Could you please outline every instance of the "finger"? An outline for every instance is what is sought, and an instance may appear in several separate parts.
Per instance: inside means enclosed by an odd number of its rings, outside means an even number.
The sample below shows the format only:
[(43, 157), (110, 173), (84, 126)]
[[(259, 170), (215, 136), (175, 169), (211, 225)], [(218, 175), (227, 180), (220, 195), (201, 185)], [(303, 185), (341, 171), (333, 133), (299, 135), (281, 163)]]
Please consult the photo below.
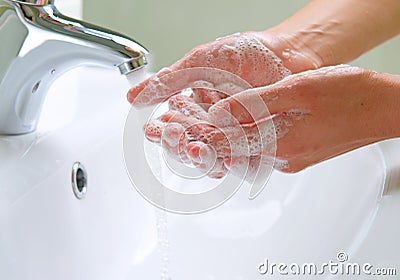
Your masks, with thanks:
[[(197, 47), (187, 54), (181, 59), (172, 65), (168, 67), (162, 69), (157, 73), (151, 77), (133, 87), (128, 91), (127, 98), (130, 103), (133, 103), (137, 97), (145, 88), (153, 83), (157, 83), (159, 79), (166, 75), (176, 71), (188, 68), (197, 67), (208, 66), (204, 59), (197, 61), (196, 57), (201, 57), (204, 55), (205, 45)], [(209, 85), (209, 84), (205, 81)]]
[(162, 133), (167, 124), (167, 123), (164, 122), (157, 119), (153, 120), (151, 120), (145, 125), (144, 129), (144, 133), (147, 139), (151, 142), (156, 143), (160, 143), (161, 139)]
[[(276, 158), (274, 165), (274, 169), (278, 170), (285, 173), (299, 171), (297, 170), (293, 170), (290, 168), (289, 161), (285, 159), (280, 158)], [(300, 168), (299, 170), (301, 170)]]
[(150, 84), (153, 83), (159, 79), (163, 76), (168, 74), (174, 71), (179, 70), (179, 65), (174, 64), (169, 67), (163, 68), (160, 71), (149, 78), (131, 88), (128, 92), (127, 95), (127, 99), (129, 103), (133, 103), (138, 95)]
[(252, 85), (256, 87), (273, 83), (290, 74), (290, 71), (284, 67), (280, 58), (263, 43), (264, 41), (262, 36), (258, 36), (256, 33), (246, 32), (225, 37), (209, 44), (197, 47), (185, 61), (193, 67), (197, 65), (204, 65), (225, 70), (235, 74), (241, 77)]
[[(273, 119), (264, 120), (257, 123), (250, 124), (239, 126), (235, 126), (219, 129), (206, 122), (189, 117), (178, 111), (170, 111), (160, 117), (161, 122), (166, 122), (178, 123), (183, 127), (190, 141), (200, 141), (211, 146), (216, 152), (218, 156), (223, 158), (230, 157), (252, 156), (264, 154), (272, 154), (275, 150), (275, 127)], [(159, 138), (164, 126), (160, 124), (160, 128), (155, 135)], [(156, 137), (152, 135), (148, 135), (152, 137)]]
[[(186, 143), (197, 141), (202, 141), (201, 143), (205, 145), (206, 144), (211, 141), (209, 138), (210, 135), (214, 135), (216, 129), (208, 124), (194, 118), (186, 116), (182, 113), (177, 111), (169, 111), (160, 117), (160, 122), (165, 123), (176, 123), (180, 125), (184, 128), (185, 136), (187, 139)], [(193, 154), (194, 162), (201, 162), (201, 160), (194, 159), (200, 155), (194, 156)], [(188, 147), (182, 147), (187, 154), (188, 152)], [(161, 126), (161, 133), (165, 127)], [(157, 130), (157, 136), (159, 136), (160, 132)], [(223, 147), (222, 144), (218, 146)]]
[(270, 113), (268, 109), (261, 96), (261, 94), (264, 90), (264, 88), (258, 88), (254, 89), (250, 89), (239, 93), (235, 95), (217, 102), (214, 106), (210, 107), (209, 111), (211, 118), (215, 121), (216, 125), (224, 127), (239, 124), (250, 124), (255, 122), (269, 117)]
[[(153, 83), (157, 83), (159, 79), (166, 75), (176, 71), (188, 68), (199, 67), (206, 67), (210, 65), (205, 61), (204, 57), (206, 54), (208, 48), (208, 44), (204, 44), (197, 47), (192, 50), (181, 59), (172, 65), (168, 67), (162, 69), (156, 74), (135, 86), (128, 91), (127, 98), (130, 103), (133, 103), (139, 94), (147, 87)], [(211, 85), (207, 81), (203, 81), (202, 85), (196, 84), (200, 87), (204, 87), (205, 83), (209, 86)], [(211, 87), (215, 87), (212, 84)], [(134, 103), (139, 103), (138, 101)]]
[(200, 141), (193, 141), (195, 142), (190, 142), (187, 147), (187, 151), (186, 153), (193, 163), (197, 166), (206, 171), (210, 170), (214, 165), (217, 157), (215, 151), (208, 145)]
[(164, 114), (157, 119), (153, 119), (146, 123), (144, 127), (144, 133), (147, 139), (152, 142), (156, 143), (160, 143), (163, 132), (168, 123), (173, 122), (178, 123), (184, 127), (191, 126), (197, 122), (193, 119), (187, 117), (181, 113), (177, 111), (169, 111)]
[[(240, 127), (229, 128), (221, 130), (212, 126), (206, 124), (198, 123), (187, 127), (186, 130), (190, 141), (200, 141), (205, 145), (211, 146), (216, 153), (218, 157), (224, 158), (231, 157), (244, 157), (252, 155), (259, 155), (273, 152), (275, 143), (273, 138), (274, 132), (272, 121), (263, 132), (259, 132), (259, 128), (255, 127), (246, 128), (244, 129)], [(193, 153), (200, 151), (198, 147), (197, 150), (191, 150), (192, 156), (194, 160), (200, 156)], [(176, 118), (174, 119), (184, 124), (189, 123)], [(192, 149), (193, 145), (188, 148)]]
[(204, 144), (205, 146), (206, 144), (200, 141), (194, 141), (189, 143), (188, 144), (187, 149), (187, 153), (188, 155), (194, 163), (199, 163), (201, 162), (200, 155), (200, 150)]
[(190, 164), (191, 162), (191, 161), (183, 151), (184, 151), (181, 146), (176, 146), (174, 147), (170, 146), (166, 143), (165, 142), (162, 146), (163, 151), (167, 153), (171, 158), (179, 162)]
[(160, 121), (165, 122), (173, 122), (178, 123), (184, 127), (189, 140), (192, 141), (201, 141), (206, 144), (213, 143), (220, 148), (224, 146), (221, 142), (224, 137), (223, 133), (207, 122), (193, 118), (194, 117), (189, 117), (180, 112), (176, 111), (169, 111), (160, 117)]
[(172, 123), (163, 121), (156, 119), (148, 122), (144, 127), (145, 133), (146, 138), (151, 142), (159, 144), (166, 150), (168, 154), (174, 158), (184, 162), (188, 162), (188, 158), (185, 152), (185, 148), (187, 145), (188, 140), (185, 131), (184, 127), (178, 123)]
[(245, 180), (250, 183), (253, 183), (256, 179), (263, 167), (263, 164), (262, 157), (258, 156), (253, 156), (251, 157), (232, 158), (229, 162), (229, 164), (226, 160), (225, 163), (228, 167), (229, 171), (234, 175)]
[(186, 148), (188, 140), (184, 127), (178, 123), (168, 123), (165, 127), (162, 134), (161, 141), (161, 146), (172, 156), (179, 161), (184, 162), (190, 162), (187, 156), (186, 152)]
[(179, 145), (179, 141), (185, 137), (185, 129), (181, 124), (177, 123), (168, 123), (165, 127), (163, 131), (162, 136), (161, 138), (163, 143), (167, 143), (170, 147), (175, 147)]
[(213, 89), (197, 88), (193, 88), (193, 101), (198, 104), (206, 111), (208, 111), (209, 107), (215, 104), (219, 101), (228, 97), (229, 95), (223, 92), (224, 91), (220, 91)]
[(238, 125), (227, 127), (220, 129), (216, 128), (212, 131), (207, 133), (205, 137), (207, 139), (206, 143), (212, 146), (216, 150), (219, 157), (244, 157), (264, 155), (271, 155), (275, 153), (276, 137), (276, 130), (275, 119), (279, 116), (273, 116), (272, 118), (259, 121), (260, 122), (243, 125)]
[(245, 81), (239, 77), (229, 72), (213, 68), (191, 68), (183, 69), (171, 72), (171, 68), (163, 71), (167, 74), (157, 75), (149, 80), (145, 87), (140, 85), (132, 89), (128, 92), (128, 100), (136, 107), (142, 107), (152, 105), (163, 102), (165, 100), (186, 88), (195, 87), (199, 85), (199, 80), (202, 83), (206, 82), (213, 85), (213, 87), (223, 84), (233, 84), (232, 88), (243, 89), (251, 88), (251, 86)]
[[(193, 164), (206, 171), (208, 170), (209, 176), (213, 178), (220, 178), (224, 176), (227, 171), (226, 167), (222, 164), (223, 158), (227, 158), (231, 157), (235, 158), (233, 166), (233, 170), (238, 174), (243, 173), (245, 167), (240, 161), (247, 155), (265, 153), (266, 147), (258, 148), (265, 144), (266, 140), (262, 143), (257, 143), (257, 136), (259, 128), (247, 127), (247, 136), (252, 142), (242, 147), (240, 145), (243, 141), (235, 132), (221, 132), (212, 127), (207, 127), (197, 124), (191, 119), (178, 112), (169, 112), (162, 116), (160, 120), (154, 121), (154, 124), (162, 127), (156, 132), (157, 140), (163, 135), (163, 146), (171, 156), (179, 160), (186, 162), (189, 157)], [(191, 135), (189, 139), (200, 139), (205, 142), (192, 142), (185, 146), (188, 141), (189, 137), (185, 138), (187, 135)], [(188, 126), (193, 126), (188, 134), (185, 134), (185, 129), (183, 125)], [(252, 159), (250, 166), (257, 166)], [(217, 153), (219, 158), (217, 162), (215, 159), (215, 153)], [(201, 133), (201, 131), (205, 131), (208, 128), (208, 133)], [(247, 145), (249, 151), (244, 152)], [(185, 139), (185, 141), (179, 141), (179, 139)], [(149, 136), (155, 137), (152, 135), (147, 135), (149, 139)], [(210, 137), (204, 137), (205, 134)], [(258, 138), (263, 140), (263, 137)], [(244, 141), (250, 140), (246, 139)]]
[[(258, 87), (264, 85), (273, 83), (281, 79), (290, 74), (290, 71), (283, 66), (282, 62), (263, 42), (263, 38), (251, 33), (243, 33), (222, 38), (213, 42), (199, 46), (194, 49), (179, 61), (168, 68), (161, 71), (154, 76), (131, 89), (128, 93), (128, 101), (139, 107), (153, 104), (160, 102), (157, 98), (153, 99), (152, 96), (146, 96), (141, 99), (137, 96), (153, 83), (157, 84), (162, 77), (169, 73), (184, 69), (196, 67), (207, 67), (221, 69), (237, 75), (251, 84)], [(242, 87), (242, 90), (252, 87)], [(242, 62), (246, 59), (246, 63)]]
[[(152, 138), (150, 135), (146, 135), (147, 139), (152, 142), (161, 145), (164, 151), (170, 156), (176, 160), (186, 163), (190, 163), (191, 162), (187, 156), (185, 152), (185, 150), (187, 139), (184, 133), (181, 137), (177, 136), (176, 135), (176, 139), (172, 140), (170, 135), (169, 135), (169, 139), (166, 142), (157, 132), (157, 136)], [(171, 132), (168, 132), (168, 127), (166, 123), (162, 123), (164, 128), (162, 132), (167, 131), (167, 133), (166, 134), (171, 134)], [(152, 125), (150, 122), (148, 126)]]
[(178, 111), (172, 110), (160, 116), (159, 120), (163, 122), (168, 122), (166, 123), (173, 122), (178, 123), (182, 125), (182, 126), (186, 128), (200, 124), (204, 123), (192, 117), (186, 115)]
[(209, 109), (210, 117), (222, 123), (224, 122), (220, 115), (224, 113), (221, 109), (231, 114), (232, 118), (243, 124), (259, 120), (273, 114), (297, 116), (307, 115), (311, 111), (313, 102), (306, 94), (314, 88), (313, 80), (314, 76), (322, 75), (318, 72), (326, 73), (321, 71), (308, 71), (307, 75), (301, 73), (292, 75), (274, 84), (263, 87), (247, 90), (225, 99), (221, 100)]
[(207, 121), (208, 119), (208, 115), (206, 111), (199, 105), (201, 104), (196, 103), (193, 98), (188, 96), (182, 95), (175, 95), (168, 100), (169, 109), (172, 110), (180, 112), (186, 116), (201, 120)]
[(211, 178), (218, 179), (224, 178), (223, 177), (228, 173), (228, 169), (225, 167), (224, 163), (224, 159), (220, 158), (217, 158), (217, 159), (212, 169), (212, 171), (211, 169), (207, 175)]
[(188, 148), (187, 156), (192, 160), (193, 164), (201, 169), (205, 172), (207, 172), (207, 176), (211, 178), (219, 179), (226, 175), (227, 171), (228, 171), (224, 165), (224, 161), (223, 158), (217, 158), (215, 150), (213, 150), (211, 146), (199, 141), (195, 141), (188, 144), (187, 150)]
[(245, 89), (242, 85), (238, 85), (233, 83), (228, 82), (226, 83), (217, 84), (215, 87), (215, 90), (219, 91), (217, 92), (226, 93), (220, 97), (222, 97), (222, 99), (228, 97), (228, 96), (232, 96), (243, 91), (252, 88), (250, 87), (245, 87)]

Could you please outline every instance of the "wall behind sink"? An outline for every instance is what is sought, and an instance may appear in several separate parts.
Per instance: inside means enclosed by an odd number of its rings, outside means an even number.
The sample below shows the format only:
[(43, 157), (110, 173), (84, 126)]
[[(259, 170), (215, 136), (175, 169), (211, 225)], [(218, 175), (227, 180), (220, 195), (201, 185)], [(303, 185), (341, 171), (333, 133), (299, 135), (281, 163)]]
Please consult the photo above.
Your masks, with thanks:
[[(193, 47), (199, 44), (213, 40), (218, 37), (234, 33), (238, 31), (255, 30), (263, 30), (280, 22), (310, 1), (302, 0), (249, 0), (243, 1), (221, 0), (204, 0), (200, 1), (188, 0), (117, 0), (113, 1), (105, 0), (83, 0), (83, 18), (130, 35), (149, 49), (153, 55), (152, 62), (152, 70), (155, 71), (176, 61)], [(355, 61), (351, 64), (362, 66), (379, 71), (395, 73), (400, 73), (400, 36), (386, 43)], [(67, 2), (71, 0), (61, 0)]]
[(56, 1), (56, 5), (59, 10), (63, 13), (71, 17), (77, 18), (81, 18), (82, 16), (82, 0), (58, 0), (60, 1)]

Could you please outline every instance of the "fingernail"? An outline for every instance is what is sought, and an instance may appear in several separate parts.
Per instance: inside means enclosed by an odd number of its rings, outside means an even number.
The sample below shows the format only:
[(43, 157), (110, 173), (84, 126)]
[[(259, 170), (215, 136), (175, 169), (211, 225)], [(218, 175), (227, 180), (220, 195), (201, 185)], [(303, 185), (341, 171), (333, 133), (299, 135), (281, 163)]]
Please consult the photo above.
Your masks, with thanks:
[(172, 112), (168, 112), (166, 113), (161, 116), (160, 115), (160, 119), (162, 122), (166, 122), (166, 123), (170, 122), (170, 120), (177, 114), (173, 114)]
[(199, 157), (201, 160), (201, 162), (203, 162), (209, 166), (215, 162), (216, 158), (216, 154), (215, 150), (209, 145), (205, 144), (204, 145), (200, 147), (199, 153)]
[(224, 171), (213, 171), (209, 173), (208, 176), (209, 177), (215, 179), (222, 179), (226, 174), (226, 172)]
[(134, 99), (134, 97), (129, 93), (131, 92), (128, 92), (127, 97), (128, 102), (131, 104), (133, 103)]
[(230, 167), (232, 163), (232, 159), (230, 158), (226, 158), (225, 160), (224, 158), (224, 163), (226, 167)]
[(147, 134), (145, 135), (147, 140), (153, 143), (157, 143), (156, 144), (160, 143), (161, 139), (162, 138), (158, 136), (148, 135)]
[(169, 123), (164, 130), (163, 134), (162, 135), (162, 141), (165, 141), (168, 145), (172, 147), (176, 147), (178, 144), (180, 140), (183, 135), (182, 135), (184, 132), (184, 127), (181, 125), (177, 123)]
[(188, 154), (194, 161), (198, 162), (200, 151), (200, 146), (196, 143), (190, 143), (188, 146)]
[(165, 123), (163, 123), (157, 120), (151, 120), (149, 123), (145, 124), (143, 128), (144, 132), (145, 135), (148, 140), (155, 143), (160, 143), (161, 139), (162, 131), (163, 131), (165, 127)]

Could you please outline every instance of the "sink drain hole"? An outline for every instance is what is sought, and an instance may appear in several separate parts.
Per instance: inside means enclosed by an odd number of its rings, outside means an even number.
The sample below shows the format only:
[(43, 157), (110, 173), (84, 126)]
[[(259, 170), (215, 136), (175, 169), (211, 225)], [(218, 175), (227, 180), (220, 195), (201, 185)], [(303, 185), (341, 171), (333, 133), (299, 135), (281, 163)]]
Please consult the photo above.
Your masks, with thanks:
[(75, 162), (73, 165), (72, 171), (72, 175), (71, 180), (73, 191), (75, 195), (78, 199), (82, 199), (86, 196), (87, 188), (87, 174), (86, 170), (83, 165), (79, 162)]

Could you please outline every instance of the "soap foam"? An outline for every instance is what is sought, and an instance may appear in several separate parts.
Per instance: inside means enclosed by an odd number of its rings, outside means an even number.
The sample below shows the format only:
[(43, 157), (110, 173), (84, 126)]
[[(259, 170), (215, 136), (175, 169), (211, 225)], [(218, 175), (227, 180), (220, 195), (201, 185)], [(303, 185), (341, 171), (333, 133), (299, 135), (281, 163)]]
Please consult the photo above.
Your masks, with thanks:
[[(250, 83), (253, 87), (259, 87), (274, 83), (291, 74), (289, 70), (285, 68), (281, 59), (272, 51), (263, 44), (261, 36), (254, 33), (239, 33), (231, 36), (224, 37), (219, 39), (220, 44), (205, 45), (202, 55), (205, 59), (205, 63), (207, 67), (213, 67), (223, 69), (231, 72), (241, 77)], [(195, 56), (191, 59), (195, 60), (199, 58)], [(191, 64), (189, 61), (187, 64)]]
[[(236, 75), (219, 69), (202, 67), (186, 69), (167, 74), (159, 78), (154, 78), (137, 99), (143, 104), (151, 104), (169, 98), (168, 103), (170, 111), (161, 118), (161, 122), (150, 121), (155, 127), (147, 130), (158, 134), (165, 129), (163, 136), (167, 148), (173, 146), (179, 146), (177, 158), (182, 161), (182, 151), (178, 141), (183, 137), (176, 134), (182, 134), (186, 142), (201, 141), (207, 147), (212, 148), (214, 152), (206, 153), (197, 166), (204, 169), (208, 169), (210, 177), (219, 178), (226, 174), (227, 170), (224, 164), (224, 159), (240, 158), (244, 160), (243, 164), (248, 164), (251, 157), (251, 170), (255, 169), (256, 163), (261, 161), (262, 156), (268, 155), (274, 158), (276, 147), (276, 138), (282, 137), (286, 132), (287, 124), (282, 126), (279, 120), (275, 122), (270, 119), (269, 112), (262, 101), (256, 106), (260, 106), (261, 110), (258, 114), (265, 115), (265, 119), (255, 123), (243, 126), (229, 113), (230, 108), (224, 108), (227, 116), (218, 116), (218, 123), (214, 123), (210, 120), (207, 108), (193, 101), (201, 101), (206, 98), (209, 106), (222, 99), (251, 88), (248, 83)], [(276, 64), (270, 82), (279, 80), (291, 72), (280, 69), (281, 62), (277, 58), (271, 60)], [(241, 40), (239, 51), (235, 53), (240, 56), (240, 52), (244, 52), (246, 45), (252, 45), (254, 49), (261, 50), (263, 45), (256, 39)], [(161, 124), (166, 121), (180, 123), (167, 129)], [(270, 63), (271, 53), (266, 50), (264, 59), (265, 64), (268, 58)], [(239, 168), (236, 163), (236, 171), (249, 168), (244, 166)], [(220, 127), (221, 122), (226, 122)]]
[(275, 160), (274, 167), (275, 169), (285, 171), (283, 170), (287, 170), (291, 167), (290, 166), (287, 160), (276, 158)]
[[(136, 98), (134, 104), (136, 106), (147, 106), (161, 102), (185, 88), (190, 87), (208, 87), (230, 92), (234, 94), (249, 88), (265, 86), (276, 82), (291, 74), (289, 70), (285, 68), (281, 59), (262, 42), (263, 38), (256, 33), (242, 33), (222, 38), (213, 43), (198, 47), (188, 55), (182, 59), (181, 66), (186, 68), (165, 75), (161, 77), (154, 76), (148, 85)], [(195, 69), (208, 68), (208, 71), (198, 70)], [(241, 83), (236, 83), (241, 80)]]
[[(178, 146), (179, 139), (186, 139), (187, 143), (195, 141), (201, 141), (205, 146), (209, 146), (213, 148), (215, 152), (206, 154), (201, 160), (199, 166), (204, 169), (212, 169), (208, 175), (221, 177), (227, 170), (217, 164), (215, 153), (220, 163), (223, 159), (234, 158), (243, 158), (256, 157), (268, 155), (272, 157), (275, 155), (276, 144), (276, 138), (281, 138), (287, 132), (288, 120), (284, 119), (278, 119), (273, 121), (268, 117), (255, 123), (242, 125), (228, 112), (224, 110), (224, 114), (229, 118), (236, 123), (221, 128), (211, 122), (207, 121), (208, 115), (198, 104), (194, 103), (190, 96), (177, 95), (168, 100), (169, 106), (171, 111), (161, 117), (164, 122), (153, 120), (149, 123), (159, 127), (152, 128), (152, 131), (156, 131), (158, 136), (159, 132), (164, 130), (163, 139), (168, 146)], [(181, 149), (177, 158), (182, 160)], [(167, 128), (165, 126), (165, 122), (169, 122)], [(240, 167), (236, 172), (241, 169), (248, 167)]]
[(212, 86), (213, 88), (217, 88), (222, 84), (226, 84), (222, 86), (228, 87), (225, 85), (229, 83), (229, 88), (236, 90), (234, 91), (223, 91), (232, 94), (251, 88), (251, 85), (243, 79), (232, 73), (218, 69), (203, 67), (197, 67), (195, 68), (189, 68), (173, 72), (160, 77), (155, 76), (151, 81), (136, 98), (133, 105), (137, 107), (141, 107), (148, 106), (160, 103), (183, 90), (188, 88), (205, 87)]

